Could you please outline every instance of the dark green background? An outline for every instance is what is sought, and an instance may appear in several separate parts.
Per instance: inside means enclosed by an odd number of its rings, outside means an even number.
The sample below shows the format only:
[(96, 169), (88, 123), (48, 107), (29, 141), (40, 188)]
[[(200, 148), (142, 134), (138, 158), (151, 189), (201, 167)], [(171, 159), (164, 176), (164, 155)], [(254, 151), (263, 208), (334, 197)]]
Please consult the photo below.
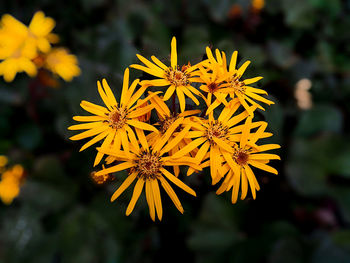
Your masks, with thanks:
[[(73, 1), (31, 0), (0, 1), (0, 14), (9, 13), (27, 24), (35, 11), (42, 10), (57, 21), (55, 31), (61, 38), (61, 45), (68, 47), (79, 59), (83, 74), (70, 83), (61, 82), (61, 88), (29, 87), (32, 82), (25, 74), (18, 75), (13, 83), (0, 82), (0, 154), (7, 154), (13, 163), (22, 163), (28, 173), (19, 197), (10, 206), (0, 205), (0, 263), (48, 263), (184, 262), (188, 262), (287, 263), (303, 262), (320, 263), (350, 263), (350, 142), (349, 138), (350, 60), (350, 0), (268, 0), (260, 15), (249, 12), (249, 1), (207, 0), (157, 1), (77, 0)], [(206, 44), (230, 53), (238, 49), (240, 64), (248, 59), (253, 60), (245, 76), (265, 76), (259, 85), (267, 90), (276, 103), (258, 115), (269, 122), (268, 130), (276, 134), (266, 142), (281, 144), (282, 148), (276, 151), (283, 159), (272, 163), (281, 173), (277, 176), (254, 170), (262, 188), (255, 201), (249, 198), (234, 205), (230, 204), (230, 195), (216, 196), (206, 171), (203, 176), (193, 176), (184, 180), (199, 194), (197, 199), (176, 190), (185, 208), (184, 216), (179, 213), (163, 192), (164, 220), (155, 223), (150, 220), (143, 196), (130, 217), (124, 215), (131, 193), (131, 188), (114, 203), (109, 202), (110, 197), (126, 174), (121, 173), (116, 181), (106, 186), (95, 186), (89, 177), (95, 154), (93, 147), (81, 153), (77, 152), (83, 142), (72, 142), (67, 139), (75, 133), (67, 131), (73, 115), (84, 114), (78, 105), (82, 99), (101, 104), (95, 81), (106, 77), (116, 94), (120, 93), (122, 74), (126, 66), (136, 62), (136, 53), (168, 60), (171, 36), (177, 36), (180, 63), (201, 61)], [(311, 79), (312, 86), (313, 107), (309, 110), (298, 109), (294, 95), (295, 84), (302, 78)], [(233, 4), (241, 5), (241, 15), (234, 17), (228, 13)], [(132, 70), (132, 76), (138, 77), (142, 73)]]

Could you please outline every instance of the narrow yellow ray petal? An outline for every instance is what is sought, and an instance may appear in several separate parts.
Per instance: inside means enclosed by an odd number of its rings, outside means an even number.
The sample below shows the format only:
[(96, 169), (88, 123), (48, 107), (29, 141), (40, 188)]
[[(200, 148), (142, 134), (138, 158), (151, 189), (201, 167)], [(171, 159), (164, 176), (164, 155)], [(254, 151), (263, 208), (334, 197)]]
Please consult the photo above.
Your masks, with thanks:
[(161, 70), (156, 70), (148, 68), (147, 67), (136, 64), (129, 65), (131, 66), (129, 67), (134, 68), (145, 72), (149, 74), (157, 77), (162, 78), (164, 77), (164, 72), (159, 71)]
[(236, 173), (234, 173), (233, 178), (233, 184), (232, 195), (231, 200), (233, 204), (237, 202), (239, 189), (240, 187), (240, 183), (241, 175), (239, 171)]
[(255, 176), (247, 172), (246, 169), (243, 168), (243, 173), (248, 180), (250, 189), (252, 194), (253, 199), (255, 200), (256, 198), (256, 193), (255, 184), (253, 176), (255, 177)]
[(94, 122), (106, 120), (106, 117), (94, 116), (75, 116), (74, 115), (73, 120), (83, 122)]
[(144, 57), (138, 54), (136, 54), (137, 58), (149, 68), (156, 71), (163, 72), (163, 70), (158, 67), (158, 66), (154, 64), (150, 61)]
[(145, 150), (149, 149), (149, 146), (145, 135), (143, 130), (138, 128), (135, 128), (136, 133), (140, 143), (143, 149)]
[(159, 220), (162, 220), (163, 211), (162, 206), (161, 197), (158, 182), (158, 180), (156, 179), (149, 181), (151, 182), (151, 186), (153, 193), (155, 205), (157, 215)]
[(97, 172), (96, 173), (97, 177), (99, 175), (104, 175), (110, 173), (112, 173), (120, 171), (125, 170), (127, 169), (135, 166), (135, 164), (131, 162), (125, 162), (120, 164), (119, 164), (106, 169), (101, 170)]
[(249, 86), (245, 86), (246, 90), (247, 91), (252, 93), (261, 94), (268, 95), (268, 94), (265, 90), (258, 88), (251, 87)]
[(80, 124), (73, 125), (68, 127), (68, 130), (81, 130), (90, 129), (101, 126), (105, 126), (106, 125), (102, 122), (100, 121), (98, 122), (92, 122), (88, 123)]
[(176, 69), (177, 65), (177, 54), (176, 39), (177, 38), (173, 37), (171, 43), (171, 67), (174, 69)]
[(136, 118), (144, 115), (153, 109), (155, 107), (152, 105), (148, 105), (144, 107), (141, 107), (135, 110), (128, 114), (128, 117), (131, 118)]
[(155, 205), (153, 195), (153, 193), (150, 182), (149, 180), (146, 180), (146, 187), (145, 191), (146, 193), (146, 198), (149, 208), (150, 216), (153, 221), (155, 221)]
[(274, 104), (276, 104), (273, 101), (266, 99), (263, 97), (254, 93), (247, 91), (246, 90), (246, 95), (256, 100), (260, 101), (269, 105)]
[(197, 106), (199, 105), (199, 101), (198, 100), (191, 92), (187, 87), (188, 86), (185, 86), (181, 87), (181, 89), (185, 95), (191, 99)]
[(80, 152), (84, 150), (94, 144), (100, 141), (105, 138), (108, 134), (110, 132), (106, 131), (104, 132), (103, 132), (99, 134), (89, 141), (82, 146), (79, 151)]
[(91, 113), (102, 117), (106, 117), (106, 113), (107, 115), (109, 112), (107, 109), (101, 106), (83, 100), (82, 102), (81, 100), (80, 106), (85, 110)]
[(246, 198), (248, 190), (248, 180), (246, 174), (241, 169), (241, 200), (244, 200)]
[(160, 169), (166, 178), (167, 178), (173, 183), (183, 190), (190, 194), (194, 196), (196, 196), (196, 194), (194, 190), (193, 190), (172, 174), (165, 169), (163, 168)]
[(255, 167), (263, 170), (277, 175), (278, 173), (278, 171), (272, 167), (261, 162), (257, 161), (249, 160), (248, 163)]
[(213, 56), (211, 49), (208, 47), (206, 47), (206, 53), (208, 58), (210, 62), (210, 63), (215, 64), (217, 63), (214, 57)]
[(185, 136), (187, 134), (191, 127), (189, 125), (185, 127), (181, 132), (177, 134), (173, 140), (169, 141), (167, 145), (161, 150), (160, 154), (162, 155), (167, 152), (171, 150), (173, 148), (180, 143), (180, 142)]
[(167, 130), (158, 142), (157, 141), (153, 148), (156, 152), (160, 151), (161, 149), (173, 134), (173, 133), (181, 124), (183, 120), (183, 117), (179, 118), (178, 118), (175, 122), (171, 124)]
[(87, 138), (93, 136), (106, 130), (109, 129), (108, 125), (102, 125), (89, 130), (83, 132), (79, 134), (75, 135), (71, 137), (70, 136), (70, 140), (79, 140)]
[(153, 61), (155, 63), (160, 67), (165, 70), (168, 70), (168, 66), (167, 66), (156, 57), (155, 56), (151, 56), (151, 58)]
[(254, 160), (271, 160), (275, 159), (276, 160), (280, 160), (280, 157), (278, 155), (274, 154), (250, 154), (249, 157), (249, 159)]
[(127, 120), (127, 124), (128, 124), (137, 128), (139, 128), (145, 130), (153, 131), (158, 132), (158, 130), (153, 126), (147, 123), (142, 122), (135, 120)]
[(184, 212), (184, 210), (179, 199), (178, 198), (176, 194), (168, 182), (161, 176), (160, 175), (159, 179), (161, 183), (162, 186), (168, 195), (171, 199), (178, 210), (183, 214)]
[(234, 51), (231, 57), (229, 68), (230, 73), (231, 72), (235, 70), (236, 68), (237, 59), (238, 53), (237, 51)]
[(120, 135), (121, 135), (121, 139), (123, 150), (128, 157), (130, 154), (130, 150), (129, 143), (127, 135), (126, 130), (122, 129), (124, 130), (121, 130)]
[(279, 149), (281, 146), (277, 144), (267, 144), (259, 146), (258, 145), (259, 152), (261, 152), (275, 149)]
[(243, 81), (245, 85), (248, 85), (256, 82), (262, 79), (264, 77), (259, 76), (257, 77), (246, 79)]
[(244, 148), (245, 146), (248, 141), (250, 133), (250, 126), (252, 119), (252, 117), (248, 117), (243, 128), (242, 133), (242, 134), (240, 142), (240, 148)]
[(102, 79), (102, 85), (104, 89), (106, 95), (109, 101), (111, 106), (117, 106), (118, 104), (112, 91), (111, 90), (111, 89), (106, 80), (107, 79)]
[(131, 174), (130, 174), (124, 181), (120, 186), (114, 193), (111, 198), (111, 202), (115, 201), (131, 184), (136, 178), (137, 177), (137, 173), (135, 172)]
[(221, 66), (223, 62), (222, 59), (220, 52), (217, 48), (215, 51), (217, 61)]
[(170, 85), (165, 94), (164, 95), (163, 100), (166, 101), (172, 96), (176, 89), (177, 88), (173, 85)]
[(186, 102), (184, 94), (181, 88), (179, 87), (175, 89), (177, 90), (176, 91), (180, 106), (180, 111), (183, 112), (185, 111)]
[(112, 105), (110, 105), (108, 98), (106, 94), (102, 88), (100, 81), (97, 81), (98, 93), (99, 91), (100, 96), (104, 103), (107, 107), (109, 110), (113, 110)]
[(235, 152), (234, 151), (232, 147), (224, 141), (218, 138), (214, 137), (213, 138), (214, 142), (222, 149), (227, 151), (231, 153)]
[(139, 149), (140, 151), (139, 144), (135, 135), (135, 134), (132, 129), (128, 126), (126, 126), (126, 130), (128, 134), (128, 138), (129, 138), (132, 145), (138, 153)]
[[(109, 132), (107, 136), (104, 140), (104, 141), (101, 146), (101, 148), (111, 148), (111, 144), (115, 135), (115, 129), (113, 132)], [(98, 152), (94, 161), (93, 167), (94, 165), (94, 167), (99, 164), (102, 159), (104, 154), (100, 152)]]
[(238, 76), (242, 76), (244, 73), (246, 69), (249, 65), (251, 63), (249, 60), (245, 62), (244, 63), (237, 71)]
[(144, 80), (143, 83), (145, 83), (147, 85), (154, 86), (158, 87), (167, 86), (169, 85), (169, 81), (165, 79), (155, 79), (153, 80)]
[(199, 138), (194, 140), (189, 144), (187, 145), (171, 157), (175, 158), (173, 159), (181, 157), (188, 153), (206, 141), (206, 138)]
[(197, 164), (200, 164), (202, 161), (205, 155), (208, 151), (210, 146), (210, 144), (207, 140), (199, 149), (195, 157), (196, 161), (197, 159)]
[(129, 216), (133, 210), (142, 192), (144, 184), (144, 180), (142, 179), (138, 179), (134, 188), (131, 200), (128, 206), (126, 211), (126, 215)]

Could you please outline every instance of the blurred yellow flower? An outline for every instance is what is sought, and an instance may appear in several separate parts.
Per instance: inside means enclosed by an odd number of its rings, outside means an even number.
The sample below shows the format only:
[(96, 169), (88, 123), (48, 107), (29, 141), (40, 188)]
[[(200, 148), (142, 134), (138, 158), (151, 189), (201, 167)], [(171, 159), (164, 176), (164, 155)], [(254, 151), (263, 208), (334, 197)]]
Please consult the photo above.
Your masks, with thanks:
[(52, 18), (48, 17), (45, 17), (44, 13), (41, 11), (37, 11), (34, 15), (30, 23), (29, 28), (29, 37), (30, 37), (34, 38), (36, 46), (41, 52), (45, 53), (49, 52), (51, 47), (50, 43), (57, 43), (59, 39), (57, 35), (51, 33), (51, 32), (55, 26), (55, 22)]
[(154, 63), (153, 63), (142, 56), (138, 54), (137, 57), (145, 66), (134, 64), (129, 67), (141, 70), (149, 74), (159, 78), (152, 80), (145, 80), (144, 83), (150, 86), (161, 86), (168, 87), (163, 98), (165, 102), (176, 92), (179, 101), (181, 112), (185, 110), (186, 103), (185, 99), (185, 95), (191, 99), (196, 105), (199, 105), (199, 101), (193, 94), (199, 96), (200, 92), (190, 84), (195, 80), (195, 76), (197, 75), (197, 66), (185, 65), (184, 64), (181, 68), (178, 64), (177, 57), (176, 42), (176, 38), (173, 36), (171, 43), (171, 53), (170, 66), (167, 66), (157, 58), (154, 56), (150, 56)]
[(176, 158), (164, 155), (171, 149), (166, 144), (174, 131), (168, 130), (161, 139), (150, 145), (142, 131), (138, 134), (143, 134), (143, 136), (139, 136), (138, 141), (141, 145), (141, 148), (138, 143), (134, 145), (130, 148), (132, 152), (128, 153), (124, 151), (117, 151), (102, 147), (97, 149), (102, 153), (112, 156), (122, 163), (100, 171), (96, 173), (97, 176), (129, 169), (129, 175), (113, 195), (111, 201), (115, 200), (137, 179), (131, 200), (126, 211), (126, 215), (130, 215), (133, 210), (138, 199), (144, 187), (147, 201), (149, 208), (150, 216), (154, 222), (156, 213), (158, 218), (162, 220), (163, 211), (159, 186), (159, 182), (175, 205), (178, 210), (183, 214), (184, 210), (176, 194), (170, 185), (168, 181), (170, 181), (191, 195), (196, 196), (196, 193), (189, 187), (167, 170), (165, 166), (184, 165), (189, 166), (201, 170), (201, 166), (197, 165), (195, 159), (188, 157), (179, 156)]
[(66, 81), (68, 82), (72, 80), (72, 79), (77, 76), (81, 74), (80, 69), (78, 66), (78, 62), (77, 57), (73, 55), (68, 53), (68, 51), (64, 48), (54, 48), (47, 54), (44, 66), (55, 74), (59, 75), (61, 77)]
[(12, 203), (13, 199), (17, 197), (19, 195), (20, 191), (20, 186), (21, 186), (24, 173), (24, 168), (20, 165), (16, 165), (11, 168), (5, 170), (2, 175), (1, 177), (0, 186), (0, 198), (4, 204), (8, 205)]
[[(98, 80), (97, 84), (99, 93), (106, 107), (100, 106), (83, 100), (80, 105), (83, 109), (95, 115), (92, 116), (74, 116), (73, 119), (85, 123), (71, 126), (67, 129), (72, 130), (88, 130), (69, 138), (72, 140), (79, 140), (91, 137), (94, 137), (82, 146), (80, 150), (81, 151), (102, 140), (104, 140), (101, 147), (106, 148), (113, 146), (114, 149), (119, 150), (123, 147), (124, 152), (129, 152), (129, 140), (133, 146), (137, 144), (134, 131), (130, 127), (134, 127), (137, 133), (142, 130), (157, 131), (155, 127), (149, 124), (139, 121), (138, 117), (145, 115), (153, 109), (154, 105), (150, 105), (143, 107), (139, 106), (148, 101), (150, 97), (140, 100), (140, 98), (148, 87), (143, 85), (134, 93), (139, 81), (138, 79), (133, 81), (129, 88), (129, 69), (127, 68), (124, 73), (123, 85), (121, 94), (120, 105), (116, 100), (106, 80), (102, 79), (102, 85)], [(96, 156), (94, 166), (101, 161), (103, 154), (99, 152)], [(138, 103), (134, 105), (137, 101)]]
[(25, 72), (31, 77), (35, 77), (39, 69), (43, 66), (54, 73), (60, 76), (66, 81), (71, 81), (72, 78), (80, 74), (80, 70), (77, 64), (77, 60), (75, 56), (71, 55), (63, 48), (58, 48), (51, 50), (51, 44), (57, 43), (60, 40), (56, 34), (51, 33), (55, 25), (55, 21), (51, 18), (45, 16), (43, 12), (37, 11), (34, 15), (28, 27), (10, 15), (8, 14), (3, 15), (0, 22), (0, 61), (0, 73), (4, 78), (5, 81), (10, 82), (14, 79), (17, 73)]
[(263, 123), (256, 132), (250, 134), (250, 129), (252, 128), (251, 121), (251, 116), (246, 121), (239, 144), (235, 144), (233, 153), (224, 152), (224, 156), (226, 163), (222, 168), (226, 176), (216, 194), (220, 194), (225, 191), (229, 191), (232, 187), (232, 203), (236, 203), (238, 196), (239, 189), (241, 188), (241, 200), (245, 199), (248, 191), (248, 185), (250, 186), (251, 192), (254, 200), (256, 197), (256, 193), (260, 188), (259, 184), (250, 166), (250, 165), (263, 170), (274, 174), (278, 174), (277, 170), (266, 164), (271, 160), (280, 160), (279, 156), (275, 154), (261, 153), (270, 150), (280, 148), (279, 144), (267, 144), (258, 146), (256, 143), (259, 139), (266, 137), (265, 130), (267, 126), (267, 123)]

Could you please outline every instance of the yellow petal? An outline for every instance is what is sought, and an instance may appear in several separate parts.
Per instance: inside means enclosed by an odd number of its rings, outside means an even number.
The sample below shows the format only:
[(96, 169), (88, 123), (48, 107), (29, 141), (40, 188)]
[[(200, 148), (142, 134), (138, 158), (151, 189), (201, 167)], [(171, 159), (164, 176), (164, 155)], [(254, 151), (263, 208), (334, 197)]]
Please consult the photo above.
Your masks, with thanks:
[(126, 213), (127, 216), (130, 215), (134, 208), (136, 203), (140, 196), (141, 195), (144, 184), (144, 180), (142, 179), (138, 179), (133, 191), (132, 197), (130, 202), (127, 208)]
[(137, 177), (137, 173), (135, 172), (131, 174), (130, 174), (124, 181), (120, 186), (114, 193), (111, 198), (111, 202), (115, 201), (131, 184), (136, 178)]

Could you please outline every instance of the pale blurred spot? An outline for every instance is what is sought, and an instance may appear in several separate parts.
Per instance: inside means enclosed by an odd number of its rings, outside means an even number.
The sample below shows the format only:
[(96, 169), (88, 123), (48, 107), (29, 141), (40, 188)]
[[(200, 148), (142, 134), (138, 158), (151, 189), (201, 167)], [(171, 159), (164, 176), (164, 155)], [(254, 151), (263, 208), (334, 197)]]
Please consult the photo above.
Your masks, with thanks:
[(296, 84), (295, 89), (295, 99), (297, 100), (297, 104), (300, 109), (306, 110), (311, 108), (313, 103), (312, 102), (312, 96), (310, 92), (308, 91), (311, 89), (312, 83), (309, 79), (305, 78), (302, 78), (304, 79), (300, 79)]

